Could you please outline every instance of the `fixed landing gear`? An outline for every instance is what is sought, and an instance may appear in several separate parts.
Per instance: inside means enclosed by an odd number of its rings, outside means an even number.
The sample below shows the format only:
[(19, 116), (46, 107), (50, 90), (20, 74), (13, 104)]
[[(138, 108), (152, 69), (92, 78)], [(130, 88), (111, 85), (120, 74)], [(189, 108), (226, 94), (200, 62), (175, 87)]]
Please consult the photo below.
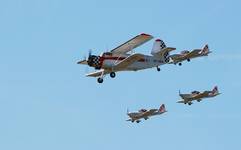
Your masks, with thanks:
[(140, 123), (142, 121), (138, 120), (137, 119), (136, 123)]
[(188, 57), (187, 61), (190, 62), (190, 59)]
[(178, 63), (179, 66), (183, 65), (181, 64), (183, 63)]
[(100, 77), (97, 79), (98, 83), (103, 83), (103, 78)]
[[(105, 76), (103, 73), (99, 78), (98, 76), (97, 82), (99, 83), (103, 83), (103, 79)], [(111, 72), (110, 75), (111, 78), (115, 78), (116, 75), (115, 72)]]
[(111, 78), (115, 78), (116, 75), (115, 72), (111, 72), (110, 75)]
[(192, 103), (188, 103), (188, 105), (192, 105)]
[(159, 72), (161, 70), (157, 65), (157, 71)]

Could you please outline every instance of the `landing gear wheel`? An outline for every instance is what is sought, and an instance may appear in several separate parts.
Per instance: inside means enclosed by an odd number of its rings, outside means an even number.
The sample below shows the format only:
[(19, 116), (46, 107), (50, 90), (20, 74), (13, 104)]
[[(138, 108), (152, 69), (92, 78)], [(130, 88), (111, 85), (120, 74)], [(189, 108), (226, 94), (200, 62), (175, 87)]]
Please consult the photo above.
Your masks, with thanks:
[(140, 120), (135, 121), (138, 123), (140, 123)]
[(157, 69), (158, 72), (161, 70), (158, 66)]
[(181, 64), (183, 63), (178, 63), (179, 66), (183, 65)]
[(187, 61), (190, 62), (190, 59), (188, 57)]
[(192, 103), (188, 103), (188, 105), (192, 105)]
[(103, 83), (103, 78), (99, 78), (97, 79), (98, 83)]
[(116, 75), (115, 72), (111, 72), (110, 75), (111, 78), (115, 78)]

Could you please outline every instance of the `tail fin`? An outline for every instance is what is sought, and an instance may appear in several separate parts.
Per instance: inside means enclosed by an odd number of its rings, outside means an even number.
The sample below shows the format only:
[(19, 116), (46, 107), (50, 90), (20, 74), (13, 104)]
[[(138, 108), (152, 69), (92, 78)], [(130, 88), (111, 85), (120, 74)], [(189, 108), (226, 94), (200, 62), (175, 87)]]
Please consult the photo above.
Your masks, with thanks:
[(154, 42), (153, 47), (151, 53), (153, 55), (154, 55), (163, 49), (167, 47), (166, 46), (165, 44), (162, 40), (158, 39)]
[(201, 52), (203, 54), (208, 55), (206, 54), (210, 53), (208, 44), (206, 44), (203, 48)]
[(213, 94), (218, 93), (220, 92), (218, 92), (218, 88), (219, 87), (215, 86), (212, 91)]
[(162, 104), (159, 109), (159, 112), (166, 112), (165, 106), (166, 105)]

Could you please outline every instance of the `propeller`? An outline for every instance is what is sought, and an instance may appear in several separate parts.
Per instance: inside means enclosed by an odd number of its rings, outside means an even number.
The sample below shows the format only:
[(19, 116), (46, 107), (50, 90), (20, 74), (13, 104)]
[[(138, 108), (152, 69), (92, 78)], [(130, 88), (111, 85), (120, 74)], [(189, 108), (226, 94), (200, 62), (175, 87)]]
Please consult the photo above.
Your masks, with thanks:
[(94, 59), (92, 58), (96, 56), (92, 55), (92, 49), (89, 49), (88, 54), (87, 64), (90, 66), (92, 66), (93, 61), (92, 60)]
[(89, 66), (88, 66), (90, 62), (91, 61), (89, 61), (92, 54), (92, 49), (89, 49), (88, 51), (88, 55), (85, 56), (84, 59), (86, 61), (88, 65), (86, 65), (85, 72), (86, 73), (90, 72), (89, 71)]
[(94, 67), (94, 68), (99, 70), (100, 68), (101, 70), (100, 61), (100, 56), (92, 55), (92, 51), (91, 48), (88, 52), (88, 55), (85, 56), (84, 59), (76, 63), (79, 64), (84, 64), (89, 66), (90, 67)]
[(90, 58), (92, 54), (92, 49), (89, 49), (88, 54), (88, 58), (89, 60), (89, 56)]

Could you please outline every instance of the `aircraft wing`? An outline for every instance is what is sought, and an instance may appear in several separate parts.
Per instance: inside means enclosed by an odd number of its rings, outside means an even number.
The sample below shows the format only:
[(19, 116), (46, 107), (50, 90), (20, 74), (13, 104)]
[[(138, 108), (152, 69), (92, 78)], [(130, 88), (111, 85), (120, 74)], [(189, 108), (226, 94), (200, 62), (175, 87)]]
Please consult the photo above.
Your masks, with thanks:
[(113, 68), (115, 70), (120, 70), (124, 68), (125, 68), (130, 65), (136, 61), (137, 61), (144, 58), (144, 55), (140, 54), (136, 53), (138, 54), (133, 54), (129, 56), (115, 65)]
[(189, 53), (186, 55), (185, 54), (186, 59), (191, 58), (195, 56), (199, 55), (199, 53), (201, 49), (196, 49), (194, 50), (193, 50)]
[(177, 54), (173, 54), (175, 55), (170, 55), (171, 60), (170, 63), (174, 63), (175, 64), (184, 60), (186, 59), (181, 55)]
[(150, 109), (150, 110), (145, 112), (145, 113), (142, 114), (142, 117), (146, 117), (151, 115), (159, 109)]
[(117, 47), (110, 51), (113, 53), (120, 54), (124, 54), (141, 45), (145, 43), (153, 38), (153, 36), (146, 34), (142, 33), (144, 34), (137, 35), (137, 36), (133, 38), (121, 45)]
[(199, 94), (198, 94), (194, 96), (193, 95), (193, 99), (200, 99), (208, 95), (206, 94), (208, 93), (204, 92)]
[(91, 77), (98, 77), (102, 75), (103, 72), (103, 75), (110, 73), (109, 71), (102, 69), (88, 74), (86, 74), (86, 76)]
[(182, 99), (178, 101), (176, 102), (178, 103), (184, 103), (186, 101)]

